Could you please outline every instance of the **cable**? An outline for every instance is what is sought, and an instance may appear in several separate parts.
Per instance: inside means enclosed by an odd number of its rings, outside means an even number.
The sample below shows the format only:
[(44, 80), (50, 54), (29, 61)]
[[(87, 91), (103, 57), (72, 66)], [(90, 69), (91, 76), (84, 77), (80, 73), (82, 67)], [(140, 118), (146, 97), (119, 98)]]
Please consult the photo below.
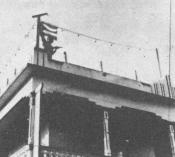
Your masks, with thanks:
[(18, 50), (20, 50), (20, 47), (25, 39), (29, 37), (31, 30), (34, 29), (35, 24), (37, 21), (36, 19), (35, 21), (31, 27), (24, 36), (24, 38), (20, 43), (18, 47)]
[(171, 48), (172, 44), (171, 41), (172, 43), (171, 39), (172, 41), (171, 36), (171, 30), (172, 32), (171, 28), (172, 30), (171, 26), (172, 28), (171, 23), (172, 18), (171, 20), (172, 16), (172, 9), (171, 11), (172, 7), (171, 4), (172, 6), (171, 2), (172, 4), (171, 0), (170, 1), (170, 13), (169, 17), (170, 15), (169, 20), (169, 70), (170, 82), (171, 80), (171, 52), (172, 46)]
[[(18, 52), (19, 51), (22, 44), (26, 39), (27, 38), (29, 37), (31, 30), (33, 30), (36, 22), (38, 21), (36, 19), (35, 21), (32, 25), (27, 32), (26, 34), (25, 32), (24, 38), (20, 43), (17, 48)], [(15, 57), (17, 56), (17, 52), (14, 51), (9, 58), (9, 55), (6, 60), (8, 60), (6, 61), (10, 63), (12, 59), (12, 57), (16, 56)], [(5, 67), (9, 66), (8, 65), (8, 63), (4, 63)], [(2, 65), (3, 65), (3, 64), (2, 63)]]
[[(81, 36), (91, 39), (95, 40), (95, 42), (99, 41), (103, 42), (108, 43), (112, 46), (115, 45), (124, 46), (130, 48), (136, 48), (140, 50), (142, 49), (145, 50), (156, 50), (154, 49), (149, 49), (143, 48), (140, 46), (136, 46), (124, 44), (114, 42), (110, 41), (97, 38), (90, 36), (80, 33), (67, 29), (59, 26), (57, 26), (58, 28), (59, 29), (63, 31), (69, 32), (77, 35), (78, 37)], [(166, 47), (168, 46), (162, 45), (160, 45)]]

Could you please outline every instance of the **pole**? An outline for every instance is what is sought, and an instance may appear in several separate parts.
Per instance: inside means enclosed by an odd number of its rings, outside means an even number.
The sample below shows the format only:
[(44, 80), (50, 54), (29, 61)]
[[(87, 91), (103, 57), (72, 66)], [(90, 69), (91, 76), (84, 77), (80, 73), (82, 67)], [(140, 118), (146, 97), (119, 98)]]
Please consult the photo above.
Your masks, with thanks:
[(101, 60), (100, 63), (101, 70), (103, 73), (103, 62)]
[(171, 8), (171, 0), (170, 1), (170, 15), (169, 28), (169, 75), (171, 81), (171, 11), (172, 13)]
[(65, 63), (67, 63), (67, 53), (65, 52), (64, 51)]
[(138, 80), (137, 71), (135, 69), (135, 75), (137, 82)]
[(156, 47), (156, 51), (158, 64), (160, 76), (161, 79), (162, 76), (160, 64), (159, 56), (158, 49)]
[(41, 16), (48, 15), (47, 13), (42, 13), (44, 14), (40, 14), (32, 16), (32, 18), (37, 18), (37, 27), (36, 40), (36, 48), (39, 48), (39, 26), (41, 18)]

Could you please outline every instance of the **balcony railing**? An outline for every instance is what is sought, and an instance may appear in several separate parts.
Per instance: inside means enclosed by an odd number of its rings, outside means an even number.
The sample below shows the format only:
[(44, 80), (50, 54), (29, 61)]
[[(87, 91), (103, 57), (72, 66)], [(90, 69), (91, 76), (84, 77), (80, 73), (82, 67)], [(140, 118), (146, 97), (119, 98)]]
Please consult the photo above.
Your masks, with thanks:
[(41, 152), (41, 157), (103, 157), (99, 155), (100, 156), (89, 154), (85, 154), (79, 153), (69, 152), (56, 150), (49, 147), (42, 147)]
[[(94, 155), (86, 153), (78, 153), (67, 151), (63, 151), (55, 149), (56, 148), (42, 146), (41, 148), (40, 146), (40, 157), (103, 157), (100, 155)], [(29, 148), (29, 145), (27, 145), (23, 147), (22, 148), (11, 155), (8, 157), (29, 157), (31, 156), (31, 152)]]

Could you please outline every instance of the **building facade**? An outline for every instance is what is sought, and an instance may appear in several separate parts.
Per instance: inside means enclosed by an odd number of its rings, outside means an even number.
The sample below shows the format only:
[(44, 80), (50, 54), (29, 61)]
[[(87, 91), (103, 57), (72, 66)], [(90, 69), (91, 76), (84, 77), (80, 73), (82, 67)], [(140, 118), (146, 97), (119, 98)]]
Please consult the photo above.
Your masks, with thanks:
[(163, 90), (164, 94), (160, 95), (159, 88), (156, 84), (153, 86), (141, 82), (86, 68), (64, 62), (53, 61), (45, 50), (35, 48), (34, 53), (33, 62), (27, 64), (20, 74), (10, 83), (0, 98), (0, 156), (9, 157), (99, 157), (103, 156), (122, 157), (171, 157), (175, 155), (174, 148), (174, 135), (175, 109), (173, 96), (171, 97)]

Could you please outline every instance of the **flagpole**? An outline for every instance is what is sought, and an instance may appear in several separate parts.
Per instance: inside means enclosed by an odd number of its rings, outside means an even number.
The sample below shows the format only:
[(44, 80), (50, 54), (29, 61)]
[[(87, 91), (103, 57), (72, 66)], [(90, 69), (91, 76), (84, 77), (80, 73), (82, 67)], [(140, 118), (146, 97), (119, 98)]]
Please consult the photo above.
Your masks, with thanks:
[(32, 18), (37, 18), (37, 27), (36, 40), (36, 48), (39, 48), (39, 27), (41, 16), (48, 15), (47, 13), (42, 13), (44, 14), (40, 14), (32, 16)]

